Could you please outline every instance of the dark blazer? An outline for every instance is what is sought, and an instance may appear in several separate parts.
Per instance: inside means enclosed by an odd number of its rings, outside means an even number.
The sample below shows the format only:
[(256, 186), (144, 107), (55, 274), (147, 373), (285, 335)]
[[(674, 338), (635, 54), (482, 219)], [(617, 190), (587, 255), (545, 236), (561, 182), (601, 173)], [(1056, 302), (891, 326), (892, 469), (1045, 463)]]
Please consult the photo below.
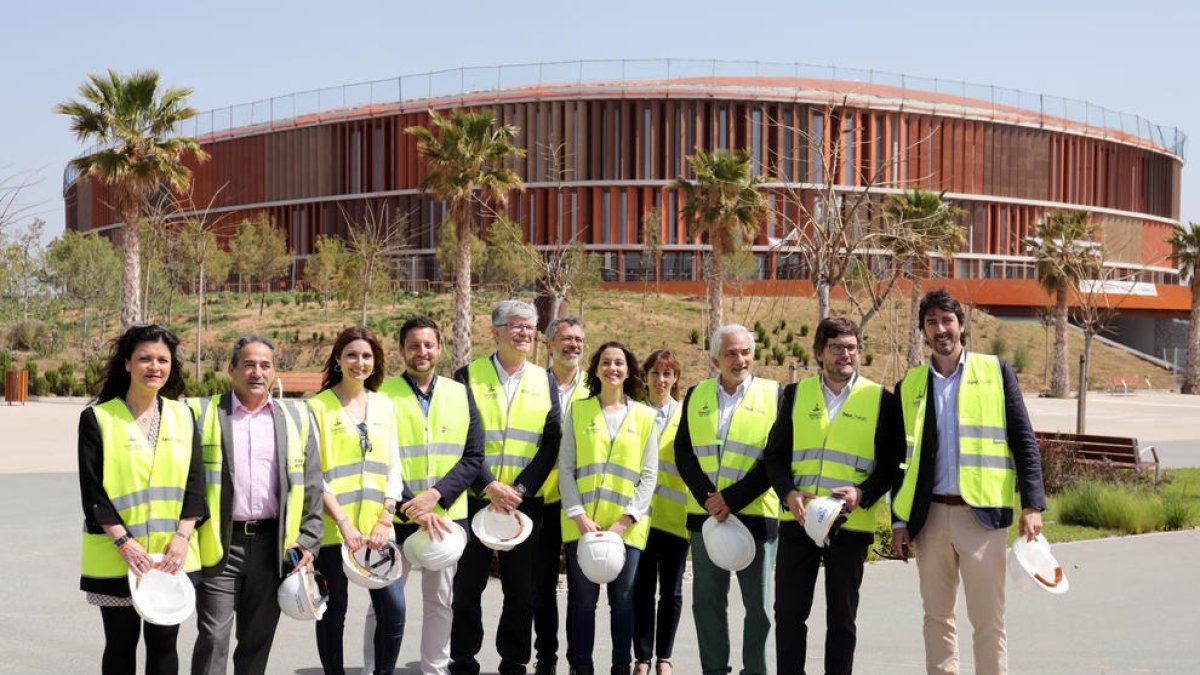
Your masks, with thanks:
[[(1040, 453), (1015, 372), (1007, 362), (1000, 360), (1005, 402), (1007, 441), (1014, 460), (1018, 490), (1021, 496), (1022, 507), (1044, 510), (1046, 506), (1042, 476)], [(910, 536), (915, 538), (923, 526), (928, 514), (938, 450), (936, 410), (930, 393), (925, 413), (920, 462), (912, 510), (907, 526)], [(995, 508), (971, 508), (982, 526), (992, 529), (1007, 528), (1014, 522), (1013, 509), (1007, 507)], [(898, 471), (893, 493), (899, 490), (903, 475)], [(933, 392), (933, 371), (931, 366), (927, 391)], [(901, 393), (902, 380), (895, 388), (897, 400)], [(893, 521), (900, 521), (893, 512)]]
[[(896, 480), (896, 473), (905, 449), (903, 428), (897, 397), (885, 388), (881, 393), (880, 408), (874, 437), (875, 469), (858, 487), (862, 492), (860, 508), (871, 508), (889, 491)], [(793, 414), (797, 384), (787, 384), (783, 391), (780, 414), (771, 432), (764, 454), (764, 462), (771, 484), (782, 501), (780, 536), (804, 536), (803, 528), (789, 513), (786, 506), (786, 495), (795, 488), (792, 472), (793, 430)]]
[[(560, 412), (558, 400), (558, 385), (552, 372), (547, 371), (551, 407), (546, 416), (543, 427), (538, 449), (531, 463), (524, 468), (515, 481), (514, 488), (517, 484), (525, 488), (525, 501), (533, 500), (553, 469), (557, 467), (562, 431), (560, 427)], [(473, 485), (475, 492), (481, 494), (484, 488), (496, 479), (488, 467), (485, 459), (481, 464)], [(454, 372), (454, 379), (470, 388), (469, 373), (469, 366), (463, 366)], [(494, 360), (489, 355), (488, 360), (494, 366)]]
[[(323, 478), (315, 423), (307, 406), (292, 401), (272, 399), (272, 407), (278, 463), (279, 492), (277, 542), (275, 553), (277, 568), (282, 575), (283, 565), (283, 549), (287, 515), (287, 498), (291, 483), (288, 473), (286, 429), (285, 415), (309, 415), (309, 434), (304, 450), (305, 459), (304, 482), (304, 512), (301, 517), (298, 544), (315, 555), (319, 550), (323, 534)], [(221, 514), (220, 528), (223, 551), (222, 559), (213, 566), (204, 568), (205, 577), (217, 576), (222, 572), (227, 561), (232, 534), (232, 510), (234, 478), (234, 466), (231, 425), (233, 394), (228, 392), (219, 396), (216, 412), (220, 426), (222, 443), (221, 488), (220, 500)], [(201, 414), (209, 403), (207, 397), (202, 399)], [(284, 406), (292, 407), (290, 411), (285, 411)], [(204, 425), (200, 423), (201, 434)]]

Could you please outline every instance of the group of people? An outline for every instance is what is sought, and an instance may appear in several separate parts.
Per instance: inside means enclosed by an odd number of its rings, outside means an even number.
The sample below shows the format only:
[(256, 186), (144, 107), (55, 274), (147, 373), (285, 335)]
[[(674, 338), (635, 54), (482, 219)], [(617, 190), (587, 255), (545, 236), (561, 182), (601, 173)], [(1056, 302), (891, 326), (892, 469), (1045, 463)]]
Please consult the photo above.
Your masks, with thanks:
[[(438, 570), (421, 568), (421, 673), (476, 675), (484, 636), (482, 595), (495, 562), (504, 598), (495, 637), (499, 673), (556, 673), (559, 657), (557, 586), (565, 548), (567, 588), (565, 659), (572, 675), (592, 675), (599, 587), (581, 567), (581, 538), (602, 530), (618, 537), (626, 550), (620, 572), (608, 584), (612, 674), (670, 674), (689, 549), (694, 580), (692, 607), (703, 674), (732, 672), (727, 604), (731, 576), (736, 573), (745, 611), (741, 640), (743, 675), (767, 674), (767, 638), (774, 623), (778, 674), (804, 673), (809, 615), (820, 565), (826, 566), (825, 673), (852, 672), (860, 585), (880, 499), (891, 493), (894, 557), (917, 553), (928, 672), (959, 672), (954, 602), (962, 578), (979, 674), (1006, 670), (1004, 587), (1006, 531), (1019, 513), (1020, 532), (1031, 538), (1040, 532), (1044, 503), (1039, 454), (1013, 369), (996, 357), (966, 352), (963, 307), (945, 291), (933, 291), (920, 304), (920, 319), (933, 355), (889, 391), (858, 373), (862, 343), (858, 327), (845, 317), (821, 320), (812, 345), (821, 374), (786, 386), (753, 374), (755, 337), (741, 325), (722, 326), (710, 339), (714, 376), (681, 393), (682, 365), (670, 349), (658, 349), (641, 362), (622, 342), (604, 341), (586, 360), (584, 322), (568, 315), (545, 327), (552, 368), (529, 362), (538, 332), (538, 311), (521, 300), (502, 300), (490, 314), (495, 351), (445, 378), (435, 374), (443, 346), (439, 327), (427, 317), (410, 317), (399, 330), (404, 372), (386, 380), (385, 350), (369, 328), (354, 326), (340, 333), (325, 365), (321, 391), (304, 403), (272, 398), (273, 344), (259, 335), (235, 341), (228, 369), (233, 392), (182, 402), (177, 337), (159, 325), (135, 325), (115, 341), (99, 397), (80, 417), (80, 478), (85, 520), (81, 588), (101, 611), (105, 636), (103, 673), (134, 673), (138, 640), (145, 635), (148, 673), (177, 673), (176, 628), (144, 623), (132, 605), (126, 576), (153, 568), (194, 577), (199, 636), (192, 653), (192, 673), (224, 673), (236, 624), (235, 673), (264, 673), (280, 612), (275, 593), (285, 575), (314, 567), (328, 581), (328, 606), (316, 625), (317, 650), (325, 673), (341, 674), (348, 587), (340, 550), (381, 549), (423, 530), (436, 539), (486, 509), (527, 516), (533, 536), (499, 553), (471, 536), (457, 564)], [(364, 626), (364, 672), (391, 674), (398, 659), (405, 623), (404, 583), (414, 570), (405, 559), (401, 581), (371, 591)], [(735, 573), (723, 568), (701, 534), (707, 522), (735, 519), (754, 539), (753, 561)], [(829, 495), (844, 502), (844, 523), (825, 543), (809, 538), (803, 526), (809, 500)]]

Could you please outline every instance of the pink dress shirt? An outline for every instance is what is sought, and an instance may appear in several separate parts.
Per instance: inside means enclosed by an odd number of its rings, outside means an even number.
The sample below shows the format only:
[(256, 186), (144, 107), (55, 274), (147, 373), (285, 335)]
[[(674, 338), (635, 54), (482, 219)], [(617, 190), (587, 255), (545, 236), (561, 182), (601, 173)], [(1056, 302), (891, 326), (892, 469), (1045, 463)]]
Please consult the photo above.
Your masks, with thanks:
[(251, 412), (241, 402), (233, 393), (233, 409), (230, 422), (233, 448), (233, 497), (232, 520), (239, 521), (278, 518), (279, 483), (278, 474), (278, 458), (275, 441), (275, 429), (272, 411), (274, 406), (270, 400), (256, 411)]

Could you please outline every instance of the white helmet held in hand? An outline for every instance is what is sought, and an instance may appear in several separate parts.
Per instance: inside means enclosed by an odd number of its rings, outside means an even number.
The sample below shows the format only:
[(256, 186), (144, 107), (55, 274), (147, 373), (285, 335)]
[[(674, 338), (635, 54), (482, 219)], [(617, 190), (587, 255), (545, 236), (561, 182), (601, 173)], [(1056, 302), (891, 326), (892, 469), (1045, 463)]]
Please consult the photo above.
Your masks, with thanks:
[[(133, 570), (129, 570), (128, 577), (133, 605), (140, 616), (149, 623), (162, 626), (175, 626), (189, 618), (195, 607), (195, 589), (191, 581), (185, 573), (172, 574), (152, 567), (139, 577)], [(162, 554), (149, 554), (153, 562), (158, 564), (162, 559)]]
[(402, 576), (403, 568), (400, 548), (392, 541), (388, 541), (380, 550), (372, 549), (365, 544), (352, 553), (347, 545), (342, 546), (343, 569), (349, 581), (359, 586), (370, 589), (378, 589), (386, 587)]
[(516, 509), (510, 514), (487, 507), (478, 511), (471, 521), (472, 533), (488, 548), (499, 551), (511, 550), (526, 540), (533, 531), (533, 522), (527, 515)]
[(307, 567), (302, 567), (284, 578), (277, 591), (277, 600), (282, 612), (292, 618), (299, 620), (320, 620), (326, 609), (328, 598), (328, 588), (326, 580), (320, 573)]
[(719, 522), (711, 516), (705, 520), (702, 527), (703, 545), (710, 560), (720, 568), (733, 572), (741, 571), (749, 566), (755, 558), (756, 550), (753, 536), (745, 525), (734, 515), (729, 515), (724, 522)]
[(825, 496), (812, 499), (805, 505), (804, 518), (804, 528), (809, 537), (820, 547), (829, 546), (829, 541), (837, 532), (846, 519), (846, 502), (838, 498)]
[(620, 535), (609, 531), (596, 531), (582, 534), (579, 540), (577, 550), (578, 563), (585, 576), (595, 584), (607, 584), (615, 580), (620, 574), (625, 562), (625, 554), (624, 541)]
[(403, 544), (404, 555), (413, 567), (428, 569), (434, 571), (441, 570), (454, 564), (460, 559), (466, 547), (467, 537), (465, 530), (458, 523), (442, 518), (451, 531), (437, 538), (432, 537), (426, 529), (422, 528), (408, 537)]
[(1053, 594), (1064, 594), (1069, 588), (1069, 581), (1065, 576), (1061, 566), (1051, 553), (1049, 543), (1040, 533), (1032, 542), (1028, 541), (1025, 535), (1020, 535), (1014, 541), (1008, 553), (1008, 571), (1015, 585), (1025, 591), (1035, 591), (1040, 589)]

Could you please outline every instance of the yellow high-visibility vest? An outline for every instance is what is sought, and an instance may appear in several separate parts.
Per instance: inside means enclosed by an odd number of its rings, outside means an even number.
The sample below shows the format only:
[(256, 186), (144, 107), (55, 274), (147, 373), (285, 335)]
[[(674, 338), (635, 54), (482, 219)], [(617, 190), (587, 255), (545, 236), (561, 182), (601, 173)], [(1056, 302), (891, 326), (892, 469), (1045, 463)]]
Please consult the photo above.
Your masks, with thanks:
[[(468, 366), (469, 382), (483, 427), (485, 463), (496, 479), (504, 484), (512, 485), (536, 455), (544, 428), (546, 417), (551, 408), (548, 374), (545, 369), (527, 362), (519, 376), (521, 380), (510, 404), (491, 357), (476, 359)], [(537, 493), (542, 496), (548, 488), (544, 487)]]
[[(574, 402), (581, 400), (590, 396), (590, 390), (587, 385), (587, 375), (581, 368), (577, 374), (578, 382), (564, 408), (560, 410), (560, 420), (565, 420), (567, 413), (571, 408)], [(555, 464), (538, 495), (544, 498), (545, 502), (549, 504), (561, 502), (557, 464)], [(569, 433), (568, 429), (563, 429), (563, 433)]]
[[(875, 467), (875, 434), (878, 424), (882, 387), (862, 376), (858, 376), (835, 420), (830, 422), (819, 375), (798, 382), (792, 413), (793, 443), (791, 468), (795, 489), (821, 496), (829, 496), (835, 487), (857, 486), (870, 476)], [(875, 509), (860, 507), (851, 513), (843, 528), (873, 533), (875, 526)]]
[(650, 526), (687, 540), (689, 535), (686, 525), (686, 509), (688, 490), (676, 466), (674, 444), (677, 431), (682, 417), (683, 407), (681, 403), (677, 403), (666, 424), (659, 432), (659, 473), (652, 503)]
[[(222, 471), (224, 460), (222, 449), (222, 435), (218, 412), (220, 395), (186, 400), (197, 419), (200, 431), (206, 482), (206, 497), (210, 518), (198, 528), (194, 539), (198, 541), (201, 563), (206, 569), (217, 565), (223, 557), (228, 535), (220, 530), (222, 520), (221, 497), (223, 486)], [(288, 484), (286, 488), (284, 549), (295, 542), (299, 536), (300, 524), (304, 514), (304, 496), (305, 448), (310, 430), (308, 409), (289, 401), (274, 399), (271, 404), (280, 406), (284, 414)]]
[[(370, 446), (364, 454), (359, 431), (332, 390), (327, 389), (306, 401), (314, 416), (325, 482), (334, 493), (345, 514), (361, 533), (369, 535), (383, 512), (387, 480), (393, 447), (397, 441), (396, 418), (393, 406), (387, 396), (377, 392), (367, 392), (367, 436)], [(328, 514), (324, 514), (325, 531), (322, 545), (340, 545), (344, 540), (335, 522)]]
[[(603, 529), (607, 529), (620, 519), (634, 496), (644, 462), (645, 448), (652, 434), (656, 433), (654, 410), (643, 404), (630, 400), (626, 415), (615, 437), (611, 438), (598, 396), (574, 402), (572, 415), (576, 454), (575, 478), (585, 512)], [(650, 526), (650, 517), (643, 517), (628, 528), (622, 538), (626, 544), (638, 549), (645, 548)], [(576, 521), (562, 514), (562, 538), (564, 542), (576, 541), (581, 537)]]
[[(195, 423), (191, 411), (181, 402), (163, 398), (157, 439), (153, 449), (122, 398), (114, 398), (92, 407), (100, 430), (103, 458), (103, 487), (128, 532), (149, 553), (162, 553), (178, 528), (192, 456)], [(100, 579), (125, 578), (129, 569), (108, 534), (82, 534), (81, 576)], [(200, 569), (200, 556), (197, 540), (193, 537), (189, 542), (183, 572), (191, 572)]]
[[(741, 480), (761, 459), (769, 434), (777, 415), (779, 385), (775, 381), (754, 377), (747, 388), (740, 404), (733, 414), (725, 438), (718, 437), (719, 414), (716, 378), (703, 381), (696, 385), (690, 396), (687, 410), (690, 438), (694, 452), (702, 469), (719, 491)], [(768, 488), (738, 513), (756, 516), (778, 518), (780, 511), (780, 501), (773, 489)], [(708, 513), (689, 491), (687, 509), (688, 514), (704, 515)]]
[[(450, 378), (438, 377), (435, 384), (427, 416), (411, 386), (401, 375), (385, 381), (379, 391), (390, 398), (395, 408), (396, 424), (399, 438), (402, 473), (406, 487), (415, 495), (434, 487), (442, 479), (461, 461), (467, 436), (470, 413), (466, 387)], [(465, 494), (461, 494), (448, 510), (436, 504), (433, 510), (440, 515), (456, 521), (467, 518), (467, 506)], [(397, 511), (396, 522), (410, 523), (407, 517)]]
[[(1016, 477), (1014, 460), (1007, 442), (1005, 403), (1001, 368), (997, 356), (968, 353), (963, 367), (958, 394), (959, 462), (959, 485), (962, 497), (969, 505), (977, 507), (1013, 507), (1015, 502)], [(927, 363), (908, 370), (901, 386), (901, 399), (907, 446), (904, 477), (893, 506), (898, 517), (906, 521), (910, 518), (921, 457), (921, 450), (928, 397), (929, 367)]]

